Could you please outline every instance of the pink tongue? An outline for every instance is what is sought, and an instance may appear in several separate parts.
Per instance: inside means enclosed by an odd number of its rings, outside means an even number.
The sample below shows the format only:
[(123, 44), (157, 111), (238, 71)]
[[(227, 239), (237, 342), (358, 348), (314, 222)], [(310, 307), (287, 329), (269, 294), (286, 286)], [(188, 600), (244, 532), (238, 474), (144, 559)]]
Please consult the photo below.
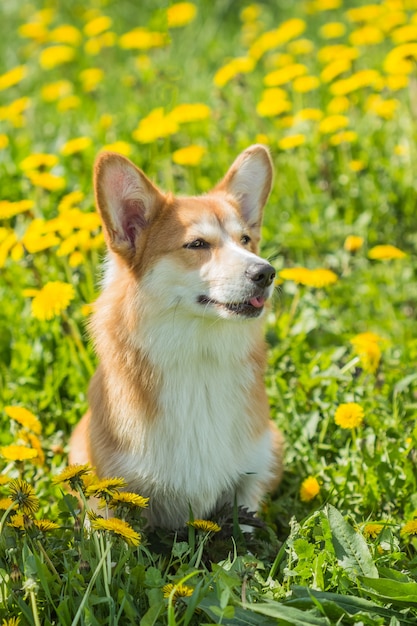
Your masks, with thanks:
[(256, 308), (260, 308), (264, 305), (265, 301), (265, 298), (261, 297), (254, 297), (249, 300), (250, 304)]

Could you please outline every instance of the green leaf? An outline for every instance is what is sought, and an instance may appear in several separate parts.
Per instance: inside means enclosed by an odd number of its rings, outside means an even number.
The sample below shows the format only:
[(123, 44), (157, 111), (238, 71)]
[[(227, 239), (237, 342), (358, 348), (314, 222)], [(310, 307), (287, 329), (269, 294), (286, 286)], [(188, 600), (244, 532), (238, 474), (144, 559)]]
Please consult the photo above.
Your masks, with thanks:
[(417, 583), (413, 582), (402, 582), (389, 579), (377, 579), (365, 577), (358, 577), (361, 583), (373, 590), (372, 596), (379, 600), (387, 601), (395, 605), (410, 607), (413, 606), (417, 607)]
[(363, 536), (355, 531), (336, 508), (331, 505), (327, 505), (326, 510), (327, 516), (332, 534), (332, 541), (336, 555), (342, 568), (347, 572), (348, 576), (354, 579), (360, 575), (372, 578), (378, 578), (378, 572), (368, 548), (367, 544)]
[[(353, 615), (360, 613), (367, 613), (379, 615), (387, 619), (397, 618), (401, 619), (402, 624), (411, 624), (415, 626), (415, 620), (411, 619), (409, 620), (404, 616), (399, 614), (397, 611), (380, 606), (371, 601), (360, 597), (350, 596), (329, 592), (325, 592), (313, 590), (306, 587), (294, 586), (292, 589), (293, 593), (293, 597), (285, 601), (286, 605), (297, 607), (305, 609), (315, 605), (313, 599), (317, 599), (321, 602), (331, 602), (336, 604), (348, 614)], [(375, 581), (379, 579), (371, 579)]]
[(251, 611), (264, 616), (272, 617), (278, 620), (278, 624), (282, 625), (286, 624), (294, 626), (330, 626), (331, 623), (326, 616), (317, 616), (317, 611), (302, 611), (296, 608), (288, 606), (278, 602), (271, 602), (247, 605), (245, 612)]

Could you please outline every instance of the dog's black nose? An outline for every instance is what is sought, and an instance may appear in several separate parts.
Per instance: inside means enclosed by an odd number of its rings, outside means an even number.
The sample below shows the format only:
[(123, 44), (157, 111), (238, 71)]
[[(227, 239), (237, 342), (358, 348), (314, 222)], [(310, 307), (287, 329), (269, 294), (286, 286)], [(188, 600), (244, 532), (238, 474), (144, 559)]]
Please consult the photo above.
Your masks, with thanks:
[(260, 287), (265, 288), (271, 285), (275, 277), (276, 273), (274, 269), (270, 264), (266, 263), (251, 263), (246, 270), (245, 275)]

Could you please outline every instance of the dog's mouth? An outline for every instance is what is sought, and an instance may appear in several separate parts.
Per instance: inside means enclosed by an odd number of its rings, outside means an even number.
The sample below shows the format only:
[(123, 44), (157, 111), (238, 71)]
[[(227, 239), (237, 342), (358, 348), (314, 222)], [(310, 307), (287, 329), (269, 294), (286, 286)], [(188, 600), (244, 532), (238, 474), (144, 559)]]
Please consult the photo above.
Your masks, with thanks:
[(254, 296), (242, 302), (223, 303), (204, 295), (202, 295), (197, 298), (197, 302), (205, 306), (213, 306), (224, 309), (232, 313), (246, 317), (256, 317), (260, 315), (263, 310), (266, 300), (266, 298), (262, 296)]

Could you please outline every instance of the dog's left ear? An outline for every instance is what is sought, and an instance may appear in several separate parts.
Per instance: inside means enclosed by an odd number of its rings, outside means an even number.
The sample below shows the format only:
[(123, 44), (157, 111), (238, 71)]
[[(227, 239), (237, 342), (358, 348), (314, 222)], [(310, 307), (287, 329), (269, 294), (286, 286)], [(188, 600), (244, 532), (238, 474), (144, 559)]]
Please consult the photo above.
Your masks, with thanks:
[(224, 191), (234, 197), (238, 204), (243, 217), (252, 229), (261, 227), (263, 208), (271, 191), (273, 176), (273, 168), (271, 158), (268, 149), (259, 143), (248, 148), (238, 156), (220, 183), (215, 187), (215, 191)]

